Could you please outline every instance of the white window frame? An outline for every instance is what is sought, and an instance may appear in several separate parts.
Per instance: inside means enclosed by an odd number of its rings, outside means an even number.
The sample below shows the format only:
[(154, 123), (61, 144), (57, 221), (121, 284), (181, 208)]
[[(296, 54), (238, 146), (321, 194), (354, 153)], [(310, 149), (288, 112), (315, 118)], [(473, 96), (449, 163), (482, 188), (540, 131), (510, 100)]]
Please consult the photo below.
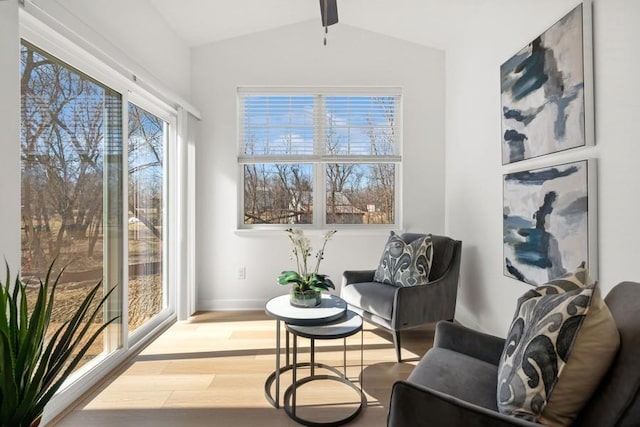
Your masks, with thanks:
[[(285, 224), (244, 224), (244, 165), (254, 163), (311, 163), (313, 167), (313, 197), (314, 203), (312, 224), (296, 224), (295, 227), (312, 230), (319, 229), (375, 230), (402, 229), (402, 159), (402, 110), (403, 96), (401, 87), (264, 87), (244, 86), (237, 88), (238, 124), (237, 150), (238, 154), (238, 186), (237, 207), (238, 211), (237, 226), (238, 230), (281, 230), (292, 226)], [(382, 156), (330, 156), (324, 154), (324, 147), (318, 142), (323, 140), (322, 134), (324, 126), (315, 122), (314, 155), (296, 155), (250, 156), (243, 153), (244, 146), (243, 135), (243, 97), (256, 95), (273, 96), (310, 96), (317, 100), (327, 96), (352, 96), (373, 97), (378, 96), (395, 97), (395, 129), (396, 135), (394, 155)], [(394, 163), (394, 222), (385, 224), (326, 224), (326, 170), (323, 166), (329, 163)], [(319, 107), (314, 107), (314, 116), (322, 115), (323, 104)], [(323, 122), (316, 119), (314, 121)]]

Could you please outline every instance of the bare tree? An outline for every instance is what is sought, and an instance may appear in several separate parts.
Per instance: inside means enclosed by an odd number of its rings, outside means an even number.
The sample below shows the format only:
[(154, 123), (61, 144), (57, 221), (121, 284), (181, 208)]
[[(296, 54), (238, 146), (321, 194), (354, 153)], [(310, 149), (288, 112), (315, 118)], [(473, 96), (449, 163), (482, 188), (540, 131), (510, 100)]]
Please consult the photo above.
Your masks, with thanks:
[[(67, 260), (78, 255), (77, 241), (87, 241), (86, 229), (99, 230), (102, 219), (101, 210), (87, 208), (101, 206), (102, 196), (102, 159), (104, 91), (101, 87), (68, 67), (23, 44), (21, 55), (22, 162), (23, 166), (22, 193), (23, 247), (23, 265), (36, 269), (43, 269), (55, 256)], [(92, 257), (93, 245), (86, 245), (85, 256)]]
[(162, 239), (161, 231), (156, 227), (162, 217), (157, 207), (147, 205), (152, 201), (160, 201), (162, 197), (164, 132), (165, 122), (158, 117), (147, 112), (134, 104), (130, 104), (128, 112), (129, 134), (128, 140), (129, 212), (142, 223), (157, 238)]
[[(371, 199), (379, 206), (382, 213), (381, 222), (393, 222), (394, 208), (395, 172), (395, 165), (388, 163), (375, 163), (372, 168), (372, 174), (368, 190), (369, 190)], [(368, 121), (370, 125), (368, 132), (370, 140), (372, 153), (379, 155), (387, 155), (394, 154), (394, 145), (396, 137), (395, 132), (395, 99), (387, 97), (378, 97), (373, 99), (381, 111), (386, 122), (386, 126), (378, 127), (374, 126), (373, 119), (369, 117)]]
[[(327, 221), (331, 223), (337, 221), (337, 207), (341, 198), (339, 197), (343, 192), (353, 173), (355, 166), (353, 163), (330, 163), (326, 165), (327, 193)], [(327, 116), (325, 131), (325, 149), (328, 154), (333, 155), (345, 154), (344, 151), (349, 151), (351, 147), (344, 147), (343, 141), (337, 133), (335, 127), (336, 118), (334, 113), (328, 113)]]
[[(368, 222), (387, 223), (392, 222), (394, 213), (395, 165), (388, 162), (382, 163), (375, 160), (375, 156), (388, 156), (394, 154), (395, 128), (395, 99), (391, 97), (380, 97), (371, 99), (375, 105), (369, 117), (365, 117), (366, 125), (358, 124), (368, 139), (368, 151), (359, 140), (353, 148), (351, 140), (344, 141), (341, 121), (345, 120), (335, 111), (329, 111), (324, 118), (323, 153), (340, 158), (344, 155), (345, 161), (315, 165), (315, 167), (324, 167), (325, 183), (313, 183), (313, 164), (275, 163), (244, 164), (244, 214), (246, 223), (310, 223), (312, 219), (314, 185), (320, 185), (325, 189), (327, 221), (331, 223), (336, 222), (363, 221), (370, 205), (376, 205), (375, 214), (369, 215)], [(294, 137), (293, 130), (278, 139), (275, 144), (270, 144), (269, 135), (265, 132), (264, 141), (253, 134), (245, 136), (245, 154), (258, 156), (255, 152), (258, 139), (261, 143), (261, 153), (275, 155), (296, 155), (300, 140)], [(351, 155), (371, 155), (373, 160), (369, 163), (360, 163), (347, 159)]]

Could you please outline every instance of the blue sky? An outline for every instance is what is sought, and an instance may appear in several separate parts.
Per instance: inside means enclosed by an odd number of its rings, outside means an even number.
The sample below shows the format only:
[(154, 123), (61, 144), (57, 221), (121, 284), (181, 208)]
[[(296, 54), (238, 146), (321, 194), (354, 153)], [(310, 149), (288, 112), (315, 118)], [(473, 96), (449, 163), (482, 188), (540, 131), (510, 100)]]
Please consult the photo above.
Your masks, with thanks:
[[(296, 95), (292, 96), (245, 96), (243, 128), (245, 136), (245, 146), (252, 146), (254, 151), (246, 150), (245, 154), (261, 155), (266, 154), (313, 154), (314, 130), (314, 96)], [(389, 140), (388, 130), (389, 126), (383, 107), (393, 105), (394, 97), (344, 96), (325, 96), (325, 132), (330, 141), (339, 148), (339, 154), (372, 154), (370, 132), (377, 134), (378, 150), (382, 150), (382, 143)], [(386, 146), (384, 154), (392, 154)]]

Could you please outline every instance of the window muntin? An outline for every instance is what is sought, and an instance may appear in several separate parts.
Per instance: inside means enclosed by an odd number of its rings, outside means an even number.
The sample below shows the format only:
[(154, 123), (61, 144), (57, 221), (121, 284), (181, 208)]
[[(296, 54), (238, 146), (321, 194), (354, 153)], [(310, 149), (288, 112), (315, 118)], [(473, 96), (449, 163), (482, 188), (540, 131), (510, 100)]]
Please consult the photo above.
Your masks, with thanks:
[[(363, 94), (345, 94), (323, 91), (304, 93), (267, 92), (257, 89), (239, 89), (240, 115), (240, 142), (239, 161), (243, 186), (240, 204), (243, 210), (240, 226), (250, 228), (260, 224), (311, 224), (317, 226), (340, 224), (354, 225), (397, 224), (398, 167), (401, 163), (399, 129), (399, 89), (372, 95), (373, 89), (362, 90)], [(306, 180), (297, 180), (289, 164), (304, 164), (313, 169)], [(270, 194), (263, 202), (279, 206), (280, 212), (260, 215), (260, 196)], [(277, 186), (285, 186), (288, 191), (278, 190)]]

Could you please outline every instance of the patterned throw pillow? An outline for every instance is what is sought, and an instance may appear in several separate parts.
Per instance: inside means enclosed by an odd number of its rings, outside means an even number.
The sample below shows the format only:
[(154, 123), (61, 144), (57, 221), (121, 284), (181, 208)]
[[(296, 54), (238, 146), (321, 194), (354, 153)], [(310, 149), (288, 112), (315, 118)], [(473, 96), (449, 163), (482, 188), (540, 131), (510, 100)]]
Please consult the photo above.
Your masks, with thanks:
[(611, 363), (619, 345), (619, 338), (615, 324), (595, 284), (587, 286), (588, 278), (587, 271), (581, 267), (572, 275), (558, 279), (527, 292), (519, 299), (515, 315), (506, 340), (498, 371), (497, 403), (500, 412), (535, 422), (543, 422), (547, 425), (559, 426), (570, 425), (596, 388)]
[(374, 275), (374, 281), (399, 286), (411, 286), (422, 285), (428, 283), (429, 272), (431, 268), (433, 253), (433, 246), (430, 234), (419, 238), (409, 243), (405, 243), (401, 237), (397, 235), (392, 231), (386, 244), (378, 267)]
[(538, 422), (550, 426), (570, 426), (589, 399), (594, 393), (607, 373), (618, 351), (620, 344), (620, 338), (617, 326), (612, 315), (601, 296), (599, 287), (596, 286), (588, 312), (574, 344), (569, 361), (567, 362)]

